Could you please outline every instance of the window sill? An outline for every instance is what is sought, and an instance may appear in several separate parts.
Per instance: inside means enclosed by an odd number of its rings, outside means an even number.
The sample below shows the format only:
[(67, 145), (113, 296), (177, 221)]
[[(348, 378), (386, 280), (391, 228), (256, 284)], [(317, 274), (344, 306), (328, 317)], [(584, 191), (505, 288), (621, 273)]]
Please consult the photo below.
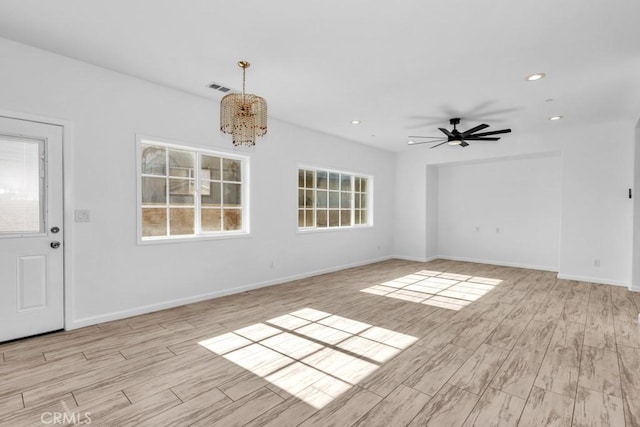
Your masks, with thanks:
[(360, 230), (370, 230), (375, 227), (372, 225), (365, 225), (367, 226), (347, 227), (333, 227), (317, 228), (301, 229), (297, 229), (296, 234), (300, 235), (333, 232), (344, 232)]
[(144, 239), (138, 238), (137, 244), (140, 246), (164, 244), (181, 243), (205, 241), (218, 240), (235, 239), (252, 238), (252, 235), (248, 232), (240, 232), (236, 233), (230, 233), (194, 236), (182, 236), (168, 237), (148, 238)]

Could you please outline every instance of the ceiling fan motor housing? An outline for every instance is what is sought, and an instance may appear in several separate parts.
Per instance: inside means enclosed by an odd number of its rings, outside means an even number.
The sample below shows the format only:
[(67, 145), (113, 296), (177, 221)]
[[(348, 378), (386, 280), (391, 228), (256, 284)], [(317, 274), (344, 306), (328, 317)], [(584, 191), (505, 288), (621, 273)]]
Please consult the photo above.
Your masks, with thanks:
[(449, 141), (452, 141), (459, 140), (460, 132), (457, 130), (456, 125), (459, 124), (461, 119), (459, 118), (454, 118), (450, 119), (450, 124), (453, 125), (453, 128), (451, 132), (456, 138), (453, 138), (449, 137)]

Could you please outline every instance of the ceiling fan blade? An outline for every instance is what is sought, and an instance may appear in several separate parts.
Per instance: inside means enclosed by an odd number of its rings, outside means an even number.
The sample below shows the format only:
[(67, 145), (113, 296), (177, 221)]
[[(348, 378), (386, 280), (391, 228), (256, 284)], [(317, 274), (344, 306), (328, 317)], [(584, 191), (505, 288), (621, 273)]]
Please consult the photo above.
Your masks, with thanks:
[(479, 137), (486, 136), (499, 134), (510, 133), (511, 131), (511, 129), (504, 129), (502, 130), (492, 131), (480, 133), (477, 133), (469, 136), (475, 136), (473, 137), (481, 136)]
[(438, 128), (439, 130), (449, 137), (454, 138), (455, 138), (455, 135), (454, 135), (448, 130), (444, 128)]
[(490, 126), (486, 124), (482, 124), (463, 132), (462, 133), (462, 137), (467, 136), (484, 129)]
[(459, 145), (463, 147), (469, 146), (469, 144), (463, 140), (461, 140), (461, 143)]
[(442, 137), (441, 136), (437, 137), (429, 136), (408, 136), (408, 138), (421, 138), (438, 139), (442, 139)]
[(432, 149), (447, 143), (449, 141), (447, 140), (445, 141), (440, 143), (434, 146), (430, 147), (430, 149)]
[(495, 141), (500, 140), (500, 137), (478, 137), (470, 136), (465, 138), (467, 139), (465, 140), (482, 141)]
[(448, 139), (444, 139), (440, 138), (439, 140), (433, 141), (417, 141), (419, 142), (413, 141), (413, 143), (407, 145), (415, 145), (431, 143), (446, 142), (448, 142)]

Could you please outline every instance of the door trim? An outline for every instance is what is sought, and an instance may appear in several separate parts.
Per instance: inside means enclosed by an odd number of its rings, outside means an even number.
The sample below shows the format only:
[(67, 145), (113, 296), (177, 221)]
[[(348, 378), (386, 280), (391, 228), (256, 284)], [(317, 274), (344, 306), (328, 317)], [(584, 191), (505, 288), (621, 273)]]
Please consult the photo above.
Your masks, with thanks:
[(62, 127), (62, 149), (63, 201), (63, 216), (64, 232), (63, 259), (64, 325), (65, 330), (75, 329), (75, 297), (74, 286), (75, 270), (73, 264), (73, 214), (74, 204), (72, 186), (74, 179), (73, 146), (73, 122), (69, 120), (21, 112), (0, 109), (0, 117)]

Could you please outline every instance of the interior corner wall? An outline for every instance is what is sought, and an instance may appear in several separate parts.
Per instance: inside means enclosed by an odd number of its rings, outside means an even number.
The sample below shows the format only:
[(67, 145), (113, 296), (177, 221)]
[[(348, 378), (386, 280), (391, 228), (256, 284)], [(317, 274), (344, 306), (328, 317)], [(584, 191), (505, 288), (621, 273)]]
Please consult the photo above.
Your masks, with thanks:
[[(425, 257), (427, 237), (426, 201), (427, 189), (425, 166), (493, 159), (560, 151), (562, 160), (562, 187), (558, 278), (628, 286), (631, 282), (633, 219), (632, 203), (628, 198), (628, 189), (633, 179), (633, 150), (635, 121), (620, 120), (572, 127), (569, 122), (555, 128), (551, 122), (542, 123), (537, 133), (520, 133), (515, 131), (498, 144), (474, 145), (464, 149), (446, 146), (438, 150), (431, 150), (422, 146), (411, 147), (396, 155), (396, 217), (394, 232), (394, 253), (408, 257)], [(600, 262), (599, 266), (594, 265), (597, 258)]]
[(426, 215), (426, 259), (436, 259), (439, 254), (438, 242), (440, 237), (439, 230), (440, 220), (439, 187), (440, 189), (439, 170), (438, 166), (426, 166), (426, 202), (427, 206)]
[[(255, 152), (250, 154), (251, 237), (146, 245), (136, 245), (136, 134), (154, 136), (203, 149), (229, 151), (231, 142), (218, 132), (219, 103), (0, 38), (0, 57), (4, 58), (0, 72), (0, 110), (63, 119), (73, 124), (72, 158), (74, 179), (68, 188), (74, 209), (91, 210), (91, 223), (74, 223), (70, 242), (72, 277), (70, 288), (74, 301), (69, 328), (84, 326), (351, 266), (389, 258), (393, 252), (394, 154), (301, 128), (270, 118), (268, 136), (260, 140)], [(305, 164), (372, 175), (374, 179), (374, 227), (301, 234), (297, 232), (297, 167)]]
[(456, 163), (438, 167), (439, 174), (438, 207), (438, 254), (440, 258), (557, 271), (559, 262), (562, 175), (560, 154), (556, 152), (537, 155), (460, 164)]

